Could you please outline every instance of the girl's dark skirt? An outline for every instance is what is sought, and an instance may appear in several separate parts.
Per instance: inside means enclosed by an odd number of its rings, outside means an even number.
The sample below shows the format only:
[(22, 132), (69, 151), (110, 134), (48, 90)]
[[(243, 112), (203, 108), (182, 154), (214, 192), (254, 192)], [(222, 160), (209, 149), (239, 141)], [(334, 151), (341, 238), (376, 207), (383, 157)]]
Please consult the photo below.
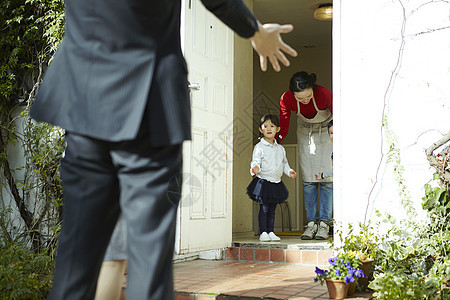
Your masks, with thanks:
[(289, 193), (283, 182), (273, 183), (261, 178), (255, 177), (250, 183), (247, 188), (247, 193), (250, 198), (251, 199), (261, 204), (281, 203), (285, 201), (289, 197)]

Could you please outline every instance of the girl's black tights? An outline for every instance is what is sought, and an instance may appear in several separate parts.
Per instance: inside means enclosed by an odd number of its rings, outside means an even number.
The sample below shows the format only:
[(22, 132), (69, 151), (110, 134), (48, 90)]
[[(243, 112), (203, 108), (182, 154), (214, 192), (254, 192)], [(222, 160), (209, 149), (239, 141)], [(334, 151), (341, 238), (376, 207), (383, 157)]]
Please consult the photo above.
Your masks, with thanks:
[(275, 215), (276, 203), (272, 204), (260, 204), (259, 217), (259, 223), (260, 233), (265, 232), (269, 233), (274, 231), (274, 225)]

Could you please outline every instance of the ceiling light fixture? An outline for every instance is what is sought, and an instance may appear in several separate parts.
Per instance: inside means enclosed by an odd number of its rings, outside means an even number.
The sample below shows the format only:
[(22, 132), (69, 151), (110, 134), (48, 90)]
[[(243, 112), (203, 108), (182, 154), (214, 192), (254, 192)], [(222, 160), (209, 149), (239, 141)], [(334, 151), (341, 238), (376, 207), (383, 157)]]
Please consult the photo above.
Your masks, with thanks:
[(332, 3), (328, 3), (324, 4), (321, 4), (314, 12), (314, 18), (318, 20), (325, 21), (332, 20), (333, 12), (333, 10)]

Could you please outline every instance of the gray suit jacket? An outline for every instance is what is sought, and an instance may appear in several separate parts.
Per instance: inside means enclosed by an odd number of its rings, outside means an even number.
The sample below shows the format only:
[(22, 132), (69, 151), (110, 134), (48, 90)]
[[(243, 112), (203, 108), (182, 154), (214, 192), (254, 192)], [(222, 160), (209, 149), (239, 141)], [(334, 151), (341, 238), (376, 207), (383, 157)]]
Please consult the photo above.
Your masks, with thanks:
[[(38, 121), (43, 121), (62, 127), (68, 131), (94, 138), (113, 142), (134, 139), (146, 111), (152, 146), (161, 146), (180, 143), (184, 140), (190, 139), (190, 103), (187, 85), (187, 67), (181, 51), (180, 38), (180, 0), (66, 0), (66, 26), (64, 39), (47, 71), (31, 110), (31, 116)], [(242, 37), (251, 37), (257, 28), (257, 21), (241, 0), (202, 0), (204, 5)]]

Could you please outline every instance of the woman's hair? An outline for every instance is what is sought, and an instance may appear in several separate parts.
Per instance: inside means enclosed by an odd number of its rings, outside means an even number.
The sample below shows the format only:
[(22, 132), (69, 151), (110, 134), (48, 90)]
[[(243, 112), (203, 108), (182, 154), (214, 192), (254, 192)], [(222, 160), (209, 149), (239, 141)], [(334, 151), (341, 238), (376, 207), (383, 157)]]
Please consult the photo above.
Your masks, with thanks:
[(280, 126), (279, 123), (279, 119), (277, 115), (270, 114), (266, 114), (260, 119), (260, 123), (259, 127), (262, 128), (262, 125), (268, 120), (270, 120), (272, 124), (273, 124), (278, 127)]
[(304, 71), (303, 71), (295, 73), (290, 80), (289, 89), (292, 93), (296, 92), (300, 92), (308, 88), (311, 88), (315, 90), (317, 77), (315, 73), (311, 73), (309, 74)]

